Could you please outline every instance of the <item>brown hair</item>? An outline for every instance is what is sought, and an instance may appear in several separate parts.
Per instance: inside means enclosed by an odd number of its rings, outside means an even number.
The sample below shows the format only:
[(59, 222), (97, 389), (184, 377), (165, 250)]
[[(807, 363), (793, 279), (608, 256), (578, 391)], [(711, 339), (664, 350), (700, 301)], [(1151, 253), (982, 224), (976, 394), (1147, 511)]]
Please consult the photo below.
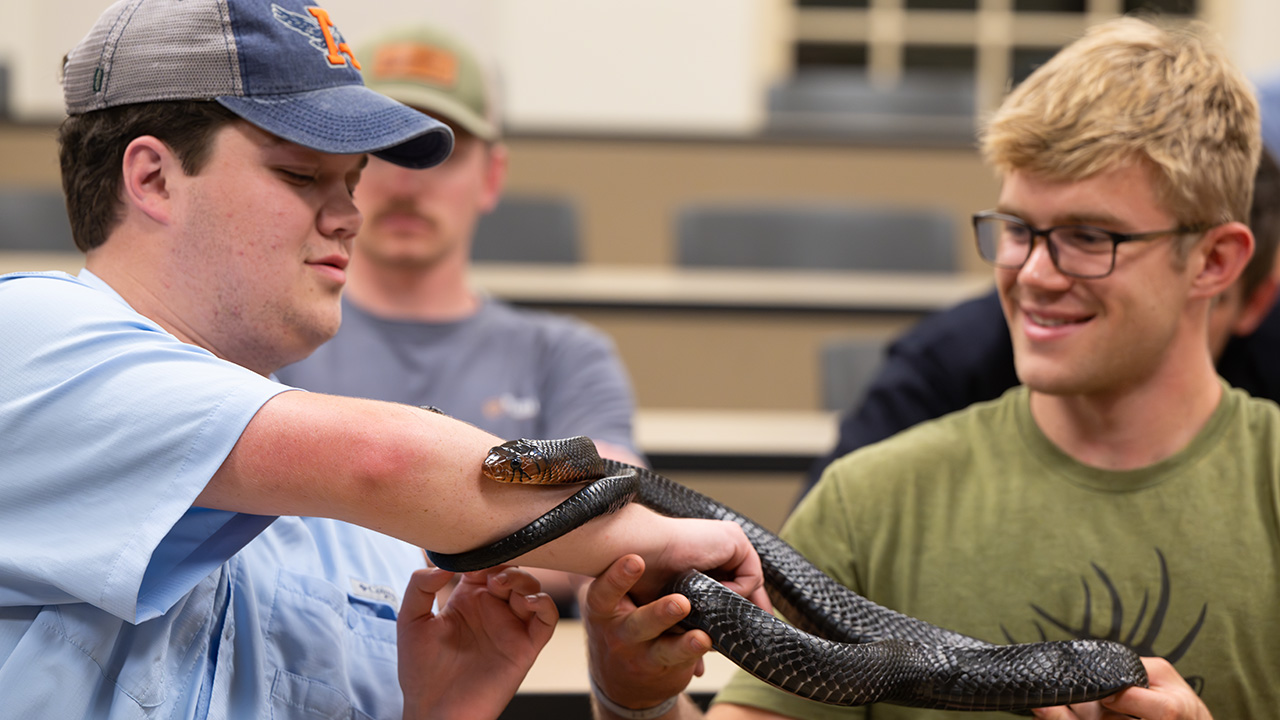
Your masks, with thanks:
[(1218, 47), (1208, 42), (1201, 27), (1163, 28), (1132, 16), (1098, 24), (1039, 68), (1008, 96), (986, 127), (980, 144), (986, 160), (1004, 174), (1017, 169), (1058, 181), (1078, 181), (1127, 163), (1144, 163), (1152, 167), (1157, 197), (1182, 226), (1211, 226), (1234, 220), (1247, 222), (1261, 144), (1258, 106), (1247, 80)]
[(202, 169), (207, 159), (212, 139), (217, 130), (238, 119), (235, 114), (213, 101), (178, 101), (125, 105), (68, 117), (61, 125), (58, 138), (62, 183), (74, 241), (81, 251), (87, 252), (103, 244), (120, 219), (121, 204), (122, 166), (125, 148), (137, 137), (152, 136), (162, 141), (176, 153), (186, 174), (194, 175)]

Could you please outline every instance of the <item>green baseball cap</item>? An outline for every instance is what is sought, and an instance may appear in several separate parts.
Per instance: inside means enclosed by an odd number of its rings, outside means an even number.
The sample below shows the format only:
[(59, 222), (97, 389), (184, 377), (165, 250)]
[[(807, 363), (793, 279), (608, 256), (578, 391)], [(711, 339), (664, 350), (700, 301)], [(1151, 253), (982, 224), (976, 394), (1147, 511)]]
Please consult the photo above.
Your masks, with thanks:
[(491, 79), (476, 56), (461, 40), (438, 28), (420, 26), (401, 29), (364, 44), (358, 49), (365, 86), (403, 103), (422, 110), (431, 116), (449, 121), (483, 140), (496, 141), (500, 136)]

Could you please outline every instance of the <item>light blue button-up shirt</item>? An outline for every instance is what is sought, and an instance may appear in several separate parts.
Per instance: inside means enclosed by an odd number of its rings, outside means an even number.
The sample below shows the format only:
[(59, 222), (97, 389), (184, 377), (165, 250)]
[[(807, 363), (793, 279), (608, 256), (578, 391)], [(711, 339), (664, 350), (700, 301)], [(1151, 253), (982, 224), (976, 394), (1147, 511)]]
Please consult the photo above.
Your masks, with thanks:
[(395, 670), (395, 613), (410, 571), (424, 565), (420, 550), (379, 534), (331, 520), (265, 517), (191, 507), (259, 407), (288, 388), (178, 340), (133, 310), (101, 280), (84, 270), (78, 278), (59, 273), (8, 275), (0, 282), (0, 494), (0, 715), (17, 717), (124, 718), (399, 717), (401, 702)]

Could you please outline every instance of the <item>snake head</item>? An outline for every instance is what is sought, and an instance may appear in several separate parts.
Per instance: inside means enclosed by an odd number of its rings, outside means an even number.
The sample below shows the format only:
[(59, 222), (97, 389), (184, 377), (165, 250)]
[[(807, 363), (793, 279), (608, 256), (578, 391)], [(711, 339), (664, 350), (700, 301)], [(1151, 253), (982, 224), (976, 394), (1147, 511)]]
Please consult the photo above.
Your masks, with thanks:
[(483, 464), (483, 473), (492, 480), (510, 483), (538, 483), (544, 475), (550, 461), (546, 456), (541, 447), (530, 441), (522, 439), (509, 441), (490, 450)]

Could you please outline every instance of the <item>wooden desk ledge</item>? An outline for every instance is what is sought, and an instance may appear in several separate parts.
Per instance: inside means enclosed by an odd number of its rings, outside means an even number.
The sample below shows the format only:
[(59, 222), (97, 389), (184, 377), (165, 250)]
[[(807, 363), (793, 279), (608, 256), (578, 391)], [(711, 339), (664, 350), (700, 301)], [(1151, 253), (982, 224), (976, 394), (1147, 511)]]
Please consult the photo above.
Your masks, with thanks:
[(835, 446), (838, 427), (838, 413), (827, 411), (780, 410), (724, 410), (639, 408), (635, 418), (636, 442), (644, 453), (664, 455), (689, 455), (818, 457), (827, 453)]
[(477, 286), (497, 296), (517, 303), (625, 307), (668, 307), (745, 309), (901, 312), (926, 312), (943, 308), (984, 292), (991, 285), (991, 276), (939, 273), (822, 272), (730, 269), (693, 269), (676, 267), (585, 265), (534, 266), (528, 265), (477, 264), (472, 275)]

